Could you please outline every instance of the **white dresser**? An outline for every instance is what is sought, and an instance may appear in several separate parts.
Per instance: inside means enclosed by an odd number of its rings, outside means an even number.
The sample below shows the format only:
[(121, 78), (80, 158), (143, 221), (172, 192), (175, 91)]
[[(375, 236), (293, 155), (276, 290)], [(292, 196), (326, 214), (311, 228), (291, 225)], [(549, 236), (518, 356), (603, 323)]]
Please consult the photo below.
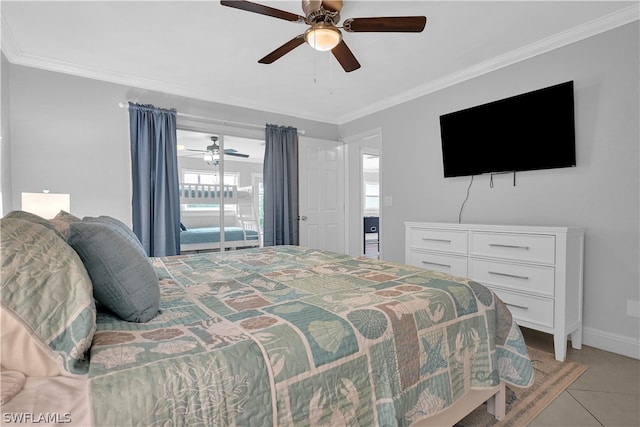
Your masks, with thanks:
[(583, 255), (584, 251), (584, 229), (576, 227), (546, 227), (406, 222), (405, 263), (411, 265), (469, 278), (485, 285), (494, 291), (508, 307), (519, 325), (554, 335), (555, 358), (563, 362), (566, 356), (567, 337), (570, 333), (573, 348), (580, 349), (582, 344)]

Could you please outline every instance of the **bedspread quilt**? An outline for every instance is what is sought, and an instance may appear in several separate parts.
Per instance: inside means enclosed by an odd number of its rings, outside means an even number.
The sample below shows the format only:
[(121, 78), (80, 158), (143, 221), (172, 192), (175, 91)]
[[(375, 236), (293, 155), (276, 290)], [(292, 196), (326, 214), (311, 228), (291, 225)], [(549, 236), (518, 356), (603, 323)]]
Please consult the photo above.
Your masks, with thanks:
[(97, 329), (90, 355), (90, 386), (95, 425), (284, 426), (403, 425), (445, 409), (469, 390), (494, 386), (501, 380), (516, 386), (529, 386), (534, 376), (523, 339), (505, 306), (487, 288), (471, 281), (404, 265), (353, 257), (294, 246), (276, 247), (152, 259), (161, 287), (161, 313), (148, 324), (126, 323), (107, 313), (99, 313)]

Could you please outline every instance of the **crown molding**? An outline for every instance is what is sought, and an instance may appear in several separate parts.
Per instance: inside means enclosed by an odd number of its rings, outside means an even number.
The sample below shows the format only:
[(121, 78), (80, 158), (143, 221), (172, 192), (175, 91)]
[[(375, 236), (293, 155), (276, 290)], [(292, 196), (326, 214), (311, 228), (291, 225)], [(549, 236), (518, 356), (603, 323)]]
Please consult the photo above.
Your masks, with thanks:
[(132, 74), (113, 71), (95, 67), (90, 67), (43, 56), (25, 53), (19, 47), (3, 15), (1, 22), (2, 49), (9, 62), (13, 64), (41, 69), (133, 87), (146, 90), (239, 107), (263, 111), (332, 124), (336, 124), (336, 116), (324, 116), (316, 114), (309, 114), (296, 110), (277, 109), (272, 105), (265, 105), (242, 98), (221, 96), (217, 94), (211, 94), (190, 87), (147, 78)]
[(235, 97), (224, 97), (214, 94), (210, 94), (181, 85), (150, 79), (135, 75), (75, 64), (37, 55), (32, 55), (21, 51), (4, 17), (1, 20), (2, 50), (10, 63), (89, 78), (143, 89), (240, 107), (264, 111), (332, 124), (340, 125), (420, 97), (493, 71), (613, 29), (638, 20), (640, 16), (640, 3), (634, 3), (633, 5), (507, 53), (432, 81), (408, 91), (401, 93), (338, 117), (294, 110), (278, 109), (271, 105), (266, 105)]
[(17, 43), (5, 19), (4, 15), (1, 15), (0, 20), (0, 26), (1, 48), (8, 60), (12, 63), (18, 58), (21, 53), (17, 46)]
[(588, 38), (630, 23), (640, 19), (640, 3), (635, 3), (630, 6), (554, 35), (467, 68), (432, 81), (408, 91), (399, 94), (350, 113), (339, 118), (338, 126), (354, 120), (409, 101), (445, 88), (531, 58)]

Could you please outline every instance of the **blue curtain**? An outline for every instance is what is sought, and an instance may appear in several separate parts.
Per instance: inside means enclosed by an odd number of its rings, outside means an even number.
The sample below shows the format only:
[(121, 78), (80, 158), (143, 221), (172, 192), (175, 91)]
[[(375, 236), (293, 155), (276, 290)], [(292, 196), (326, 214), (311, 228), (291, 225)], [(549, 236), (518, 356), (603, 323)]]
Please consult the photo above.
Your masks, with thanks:
[(131, 144), (133, 229), (149, 256), (167, 256), (180, 254), (180, 213), (176, 141), (176, 109), (167, 110), (156, 108), (151, 105), (142, 105), (129, 103), (130, 135)]
[(292, 127), (284, 127), (267, 124), (265, 138), (265, 153), (263, 173), (264, 197), (264, 246), (287, 245), (298, 245), (299, 241), (298, 216), (298, 138), (297, 129)]

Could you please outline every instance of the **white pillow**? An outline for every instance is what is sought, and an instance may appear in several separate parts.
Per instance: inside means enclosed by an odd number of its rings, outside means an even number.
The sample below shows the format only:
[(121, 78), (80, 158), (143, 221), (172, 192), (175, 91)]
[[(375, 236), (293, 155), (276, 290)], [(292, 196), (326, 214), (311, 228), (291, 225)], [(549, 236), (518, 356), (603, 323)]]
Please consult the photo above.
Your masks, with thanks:
[(51, 229), (41, 224), (20, 218), (4, 217), (0, 223), (2, 269), (0, 277), (0, 295), (2, 303), (1, 359), (4, 369), (20, 371), (28, 376), (47, 376), (67, 373), (86, 374), (88, 370), (88, 362), (84, 357), (91, 344), (96, 325), (96, 311), (90, 278), (81, 260), (72, 248)]

